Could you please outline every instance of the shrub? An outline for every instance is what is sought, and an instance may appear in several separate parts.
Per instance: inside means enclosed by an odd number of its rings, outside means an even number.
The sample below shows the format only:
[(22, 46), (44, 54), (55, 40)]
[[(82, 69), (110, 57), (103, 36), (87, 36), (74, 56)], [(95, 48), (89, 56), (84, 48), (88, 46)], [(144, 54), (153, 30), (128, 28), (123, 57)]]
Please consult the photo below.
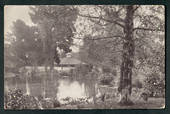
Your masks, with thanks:
[(149, 97), (147, 93), (146, 92), (142, 92), (144, 93), (141, 93), (140, 97), (142, 97), (144, 101), (148, 101), (148, 97)]
[(153, 73), (151, 74), (146, 78), (145, 83), (145, 89), (147, 89), (150, 93), (150, 97), (164, 97), (165, 93), (165, 82), (164, 77), (163, 79), (160, 75)]
[(107, 67), (103, 67), (103, 72), (106, 73), (110, 73), (111, 71), (111, 69)]
[(52, 109), (58, 107), (62, 106), (61, 105), (59, 101), (58, 102), (57, 98), (47, 98), (45, 99), (41, 99), (40, 102), (43, 109)]
[(10, 109), (23, 109), (25, 104), (24, 105), (25, 101), (23, 94), (21, 90), (13, 90), (15, 91), (10, 90), (5, 96), (5, 108)]
[(78, 76), (83, 77), (86, 75), (90, 72), (91, 72), (92, 68), (90, 65), (77, 65), (74, 71), (74, 75), (77, 77), (80, 77)]
[(58, 74), (61, 76), (70, 76), (70, 73), (66, 71), (63, 71)]
[(135, 82), (131, 85), (134, 87), (138, 88), (142, 88), (143, 86), (142, 82), (138, 81), (140, 80), (135, 80)]
[(53, 102), (53, 104), (54, 108), (59, 107), (62, 105), (60, 103), (56, 98)]
[(109, 67), (103, 67), (103, 73), (111, 73), (113, 77), (114, 76), (117, 76), (117, 70), (115, 68)]
[(51, 100), (46, 100), (44, 99), (40, 101), (43, 109), (49, 109), (55, 107), (53, 105), (53, 101)]
[(27, 95), (24, 95), (22, 90), (18, 89), (14, 89), (16, 90), (11, 90), (7, 93), (5, 95), (5, 108), (8, 109), (39, 109), (40, 107), (38, 101), (35, 97)]
[(28, 95), (24, 95), (25, 102), (24, 106), (25, 104), (24, 109), (39, 109), (40, 108), (38, 99), (35, 98), (35, 97)]
[(105, 74), (103, 75), (105, 76), (100, 77), (99, 81), (100, 79), (99, 83), (100, 81), (100, 84), (105, 85), (110, 85), (113, 80), (113, 76)]

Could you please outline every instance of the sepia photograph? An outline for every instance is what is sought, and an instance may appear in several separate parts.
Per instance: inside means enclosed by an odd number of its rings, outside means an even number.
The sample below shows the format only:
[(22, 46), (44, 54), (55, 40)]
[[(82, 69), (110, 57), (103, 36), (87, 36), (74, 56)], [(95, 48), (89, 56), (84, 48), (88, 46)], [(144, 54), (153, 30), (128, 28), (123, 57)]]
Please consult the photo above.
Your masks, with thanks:
[(6, 5), (4, 8), (4, 109), (20, 110), (31, 109), (45, 110), (50, 109), (56, 110), (59, 109), (165, 109), (165, 5)]

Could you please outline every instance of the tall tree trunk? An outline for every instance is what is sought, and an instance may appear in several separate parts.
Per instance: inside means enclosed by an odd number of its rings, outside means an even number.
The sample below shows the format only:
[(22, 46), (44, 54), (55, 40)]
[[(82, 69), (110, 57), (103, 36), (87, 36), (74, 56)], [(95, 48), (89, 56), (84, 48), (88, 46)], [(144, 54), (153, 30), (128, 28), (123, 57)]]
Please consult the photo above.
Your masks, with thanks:
[[(39, 29), (42, 29), (44, 27), (44, 30), (41, 31), (47, 33), (43, 35), (45, 36), (41, 36), (43, 37), (43, 49), (45, 60), (45, 75), (43, 81), (43, 96), (45, 99), (46, 93), (46, 86), (50, 86), (48, 85), (52, 83), (53, 85), (54, 83), (53, 73), (54, 67), (54, 43), (56, 42), (54, 42), (52, 37), (51, 26), (48, 26), (48, 25), (41, 27), (41, 24), (40, 26), (41, 28)], [(47, 81), (47, 79), (50, 79), (50, 82)], [(54, 90), (52, 89), (51, 89), (52, 91)]]
[(47, 40), (45, 36), (43, 39), (43, 51), (44, 55), (43, 55), (45, 59), (44, 66), (44, 73), (42, 83), (42, 95), (45, 100), (46, 96), (46, 91), (47, 79), (46, 78), (48, 74), (48, 67), (47, 69), (48, 65), (48, 55), (47, 51), (48, 53), (47, 48), (47, 42), (46, 44)]
[(48, 33), (49, 41), (49, 52), (50, 50), (49, 55), (49, 67), (50, 67), (49, 71), (50, 69), (49, 74), (50, 72), (49, 77), (50, 75), (49, 85), (48, 85), (51, 89), (50, 88), (50, 92), (53, 98), (54, 96), (54, 99), (56, 95), (55, 86), (54, 71), (54, 57), (56, 48), (56, 44), (53, 40), (52, 34), (50, 29)]
[(125, 26), (124, 30), (125, 34), (125, 38), (123, 46), (122, 62), (121, 66), (120, 83), (119, 89), (121, 93), (121, 99), (119, 103), (122, 105), (132, 105), (133, 103), (130, 98), (131, 94), (132, 84), (132, 71), (133, 65), (134, 53), (135, 45), (134, 47), (133, 32), (133, 18), (134, 12), (133, 5), (128, 5), (130, 6), (126, 6), (126, 12), (127, 10), (125, 21)]
[[(48, 61), (49, 57), (48, 59), (49, 54), (48, 45), (49, 44), (48, 41), (48, 36), (46, 32), (48, 28), (47, 25), (48, 24), (43, 24), (46, 22), (46, 19), (44, 18), (41, 24), (40, 22), (38, 25), (38, 26), (40, 30), (42, 39), (43, 41), (43, 57), (45, 58), (44, 65), (44, 71), (43, 78), (41, 83), (42, 85), (41, 84), (42, 88), (42, 94), (43, 98), (46, 98), (46, 89), (47, 83), (48, 69), (48, 63), (49, 65)], [(45, 22), (43, 23), (43, 21)]]

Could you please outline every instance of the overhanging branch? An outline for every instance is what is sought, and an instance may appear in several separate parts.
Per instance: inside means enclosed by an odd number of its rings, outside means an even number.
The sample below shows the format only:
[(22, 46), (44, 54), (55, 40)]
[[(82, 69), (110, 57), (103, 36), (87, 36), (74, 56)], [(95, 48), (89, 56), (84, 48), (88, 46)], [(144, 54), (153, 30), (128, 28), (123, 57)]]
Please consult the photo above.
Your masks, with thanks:
[(140, 6), (141, 5), (136, 5), (136, 7), (134, 7), (133, 11), (135, 12)]
[[(87, 40), (102, 40), (107, 39), (120, 38), (124, 39), (124, 37), (119, 35), (114, 35), (116, 36), (110, 36), (106, 37), (108, 36), (104, 37), (92, 38), (87, 38)], [(81, 40), (85, 38), (75, 38), (75, 37), (72, 39), (80, 39), (78, 40), (82, 39)]]
[(136, 27), (138, 28), (134, 28), (133, 31), (140, 30), (146, 31), (159, 32), (166, 32), (164, 30), (160, 29), (148, 28)]
[(124, 25), (123, 25), (116, 20), (115, 21), (113, 20), (106, 19), (102, 17), (94, 16), (86, 15), (78, 14), (78, 16), (85, 17), (89, 18), (98, 19), (111, 23), (113, 23), (123, 28), (124, 28)]

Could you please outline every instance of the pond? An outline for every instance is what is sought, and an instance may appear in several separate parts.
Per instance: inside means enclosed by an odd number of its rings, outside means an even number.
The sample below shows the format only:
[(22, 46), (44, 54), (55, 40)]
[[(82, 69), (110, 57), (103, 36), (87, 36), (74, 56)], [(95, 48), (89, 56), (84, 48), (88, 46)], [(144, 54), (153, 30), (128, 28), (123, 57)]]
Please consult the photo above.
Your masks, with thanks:
[(86, 97), (87, 95), (85, 91), (85, 88), (84, 83), (80, 84), (82, 83), (78, 83), (80, 82), (75, 80), (71, 80), (68, 78), (66, 79), (62, 79), (58, 80), (59, 85), (58, 85), (57, 89), (58, 87), (57, 97), (60, 99), (68, 97), (75, 98), (77, 98)]
[[(69, 77), (64, 77), (60, 78), (57, 78), (51, 82), (52, 81), (46, 81), (46, 97), (51, 98), (57, 97), (58, 99), (62, 99), (68, 97), (75, 99), (78, 98), (92, 97), (97, 94), (100, 94), (98, 89), (98, 85), (95, 80), (87, 79), (73, 79)], [(42, 81), (41, 81), (34, 83), (29, 79), (29, 80), (24, 82), (19, 80), (17, 80), (5, 81), (5, 89), (10, 89), (17, 88), (21, 89), (26, 93), (34, 96), (38, 96), (43, 94), (43, 86)]]

